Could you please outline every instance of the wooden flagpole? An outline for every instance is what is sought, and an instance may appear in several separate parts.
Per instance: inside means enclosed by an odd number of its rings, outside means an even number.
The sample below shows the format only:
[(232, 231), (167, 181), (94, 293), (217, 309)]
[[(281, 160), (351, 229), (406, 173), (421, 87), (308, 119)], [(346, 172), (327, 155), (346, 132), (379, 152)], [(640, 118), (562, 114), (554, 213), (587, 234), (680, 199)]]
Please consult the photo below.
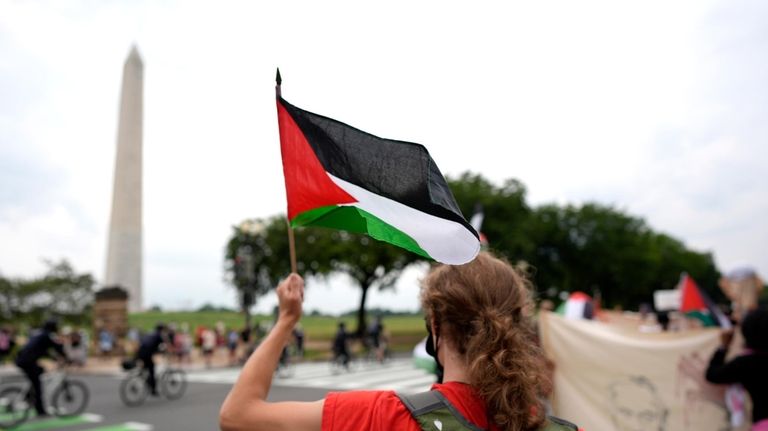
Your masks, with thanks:
[[(286, 215), (286, 222), (289, 244), (290, 259), (291, 271), (293, 273), (297, 273), (296, 253), (295, 248), (295, 244), (294, 233), (290, 221)], [(280, 73), (279, 68), (277, 68), (276, 77), (276, 85), (275, 89), (277, 98), (281, 98), (281, 87), (282, 79)]]
[(291, 273), (297, 273), (297, 269), (296, 256), (295, 246), (294, 233), (292, 228), (290, 222), (286, 216), (287, 229), (289, 242), (290, 259), (291, 269)]

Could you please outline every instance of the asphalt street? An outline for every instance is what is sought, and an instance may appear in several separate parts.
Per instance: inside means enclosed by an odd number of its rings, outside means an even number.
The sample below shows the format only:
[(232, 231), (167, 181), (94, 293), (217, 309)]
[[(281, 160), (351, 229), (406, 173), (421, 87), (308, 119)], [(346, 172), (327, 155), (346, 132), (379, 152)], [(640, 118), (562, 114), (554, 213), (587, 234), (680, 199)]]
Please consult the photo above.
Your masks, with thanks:
[[(14, 429), (18, 431), (45, 431), (52, 430), (75, 431), (202, 431), (217, 430), (218, 412), (222, 402), (241, 372), (239, 368), (215, 367), (210, 369), (198, 368), (188, 370), (188, 386), (183, 398), (176, 400), (149, 397), (140, 407), (127, 407), (121, 401), (119, 391), (124, 374), (116, 369), (104, 369), (104, 375), (76, 373), (71, 374), (72, 378), (83, 381), (88, 387), (91, 395), (85, 414), (67, 419), (33, 419)], [(329, 390), (393, 390), (405, 393), (414, 393), (426, 390), (434, 383), (434, 375), (415, 366), (412, 358), (393, 358), (383, 364), (372, 362), (356, 361), (344, 370), (324, 362), (315, 363), (309, 362), (296, 364), (284, 372), (275, 374), (269, 397), (272, 401), (292, 400), (297, 401), (313, 401), (323, 398)], [(0, 377), (0, 386), (17, 384), (25, 379), (11, 368)]]
[[(40, 431), (55, 430), (78, 431), (93, 430), (104, 431), (143, 430), (166, 431), (218, 430), (218, 411), (231, 386), (226, 384), (197, 383), (190, 382), (185, 395), (179, 400), (171, 401), (161, 398), (148, 398), (141, 407), (127, 407), (122, 404), (119, 395), (120, 377), (112, 376), (75, 376), (79, 380), (84, 381), (90, 389), (91, 397), (86, 413), (98, 418), (97, 422), (72, 423), (55, 419), (33, 419), (14, 429), (18, 431)], [(328, 390), (316, 388), (295, 388), (274, 386), (270, 393), (270, 400), (316, 400), (322, 398)]]

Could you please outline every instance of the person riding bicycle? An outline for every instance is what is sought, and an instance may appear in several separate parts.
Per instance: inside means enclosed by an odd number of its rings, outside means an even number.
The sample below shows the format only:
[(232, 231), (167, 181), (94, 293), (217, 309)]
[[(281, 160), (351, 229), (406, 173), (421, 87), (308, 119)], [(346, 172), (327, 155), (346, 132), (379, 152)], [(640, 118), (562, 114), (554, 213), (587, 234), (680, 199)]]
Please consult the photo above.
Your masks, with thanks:
[(41, 330), (33, 335), (22, 349), (18, 352), (15, 362), (18, 367), (23, 371), (30, 383), (33, 390), (32, 394), (36, 411), (38, 417), (48, 416), (43, 403), (43, 390), (40, 378), (44, 370), (37, 362), (42, 358), (48, 356), (52, 350), (56, 352), (60, 358), (65, 357), (64, 348), (63, 344), (56, 339), (56, 335), (58, 330), (58, 321), (51, 319), (45, 322)]
[(350, 338), (350, 334), (346, 332), (346, 326), (344, 322), (338, 322), (338, 329), (334, 338), (332, 347), (334, 362), (336, 362), (340, 359), (344, 367), (348, 369), (351, 356), (348, 349), (348, 339)]
[(382, 316), (376, 316), (375, 321), (368, 327), (368, 339), (366, 347), (374, 352), (377, 361), (383, 362), (386, 343), (384, 332), (384, 328)]
[(155, 331), (142, 337), (136, 357), (140, 361), (147, 372), (146, 380), (151, 394), (158, 397), (155, 372), (155, 365), (153, 356), (163, 350), (166, 343), (167, 326), (163, 323), (158, 323), (155, 328)]

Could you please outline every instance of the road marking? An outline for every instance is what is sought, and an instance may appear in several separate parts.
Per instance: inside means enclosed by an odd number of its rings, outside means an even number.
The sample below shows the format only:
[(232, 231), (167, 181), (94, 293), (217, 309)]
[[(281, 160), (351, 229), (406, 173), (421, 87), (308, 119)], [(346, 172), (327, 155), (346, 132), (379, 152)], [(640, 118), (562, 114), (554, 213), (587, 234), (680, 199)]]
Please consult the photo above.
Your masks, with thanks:
[[(301, 363), (293, 365), (292, 376), (282, 378), (276, 375), (273, 380), (273, 386), (326, 388), (340, 390), (357, 390), (362, 389), (385, 390), (394, 390), (405, 393), (414, 393), (428, 390), (435, 381), (435, 375), (414, 366), (412, 359), (408, 358), (402, 358), (393, 360), (382, 365), (377, 363), (353, 362), (350, 371), (333, 370), (328, 362)], [(239, 378), (240, 368), (223, 369), (193, 372), (188, 374), (188, 379), (192, 382), (232, 384)]]
[(81, 415), (82, 418), (88, 422), (95, 423), (101, 422), (103, 420), (103, 416), (98, 414), (88, 413), (86, 413)]
[(143, 423), (135, 422), (127, 422), (122, 424), (118, 424), (84, 430), (87, 431), (152, 431), (154, 427), (152, 425)]
[(143, 423), (135, 422), (128, 422), (124, 424), (128, 427), (128, 429), (135, 431), (152, 431), (153, 427), (152, 425)]

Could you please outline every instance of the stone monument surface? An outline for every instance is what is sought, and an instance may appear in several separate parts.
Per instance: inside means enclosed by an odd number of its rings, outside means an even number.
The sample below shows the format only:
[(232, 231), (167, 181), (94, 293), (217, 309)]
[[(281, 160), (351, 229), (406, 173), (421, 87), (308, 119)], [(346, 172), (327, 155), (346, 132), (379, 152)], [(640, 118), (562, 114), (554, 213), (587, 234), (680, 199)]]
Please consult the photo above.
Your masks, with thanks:
[(142, 148), (143, 122), (143, 63), (135, 45), (131, 50), (124, 64), (119, 113), (113, 190), (106, 267), (105, 286), (116, 285), (126, 288), (128, 295), (128, 311), (141, 311), (143, 306), (142, 283)]

